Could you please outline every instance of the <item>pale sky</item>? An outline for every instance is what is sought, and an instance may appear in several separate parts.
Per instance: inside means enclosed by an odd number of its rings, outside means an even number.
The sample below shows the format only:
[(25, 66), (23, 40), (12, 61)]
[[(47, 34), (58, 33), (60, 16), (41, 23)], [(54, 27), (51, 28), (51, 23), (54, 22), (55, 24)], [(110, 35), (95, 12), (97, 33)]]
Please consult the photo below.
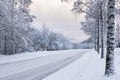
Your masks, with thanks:
[(71, 11), (72, 7), (73, 7), (73, 3), (61, 3), (61, 0), (33, 0), (33, 4), (31, 6), (31, 14), (36, 16), (36, 18), (33, 23), (33, 26), (37, 29), (41, 29), (43, 25), (44, 22), (46, 24), (46, 28), (47, 27), (51, 30), (55, 32), (58, 32), (63, 34), (69, 38), (74, 40), (75, 41), (80, 42), (88, 38), (88, 36), (81, 30), (79, 29), (81, 28), (80, 21), (84, 20), (83, 16), (81, 15), (82, 16), (77, 16), (77, 19), (75, 16)]

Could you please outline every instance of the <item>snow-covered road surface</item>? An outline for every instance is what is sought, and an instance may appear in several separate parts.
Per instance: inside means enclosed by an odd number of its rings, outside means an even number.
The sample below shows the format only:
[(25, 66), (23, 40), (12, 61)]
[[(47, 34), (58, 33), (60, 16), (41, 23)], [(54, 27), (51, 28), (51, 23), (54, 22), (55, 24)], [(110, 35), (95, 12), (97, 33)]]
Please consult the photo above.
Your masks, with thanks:
[(0, 66), (0, 80), (40, 80), (44, 78), (54, 72), (55, 72), (65, 66), (71, 63), (82, 56), (83, 54), (88, 52), (90, 50), (79, 50), (75, 51), (75, 50), (73, 51), (61, 52), (61, 54), (50, 55), (48, 56), (49, 55), (42, 57), (36, 57), (35, 59), (35, 57), (32, 59), (28, 58), (30, 59), (26, 59), (22, 60), (22, 59), (15, 62), (13, 59), (13, 62), (9, 62), (1, 63)]
[(68, 65), (56, 72), (50, 75), (43, 79), (41, 80), (120, 80), (120, 55), (119, 51), (120, 53), (120, 47), (119, 49), (115, 49), (115, 66), (116, 74), (110, 77), (107, 77), (104, 75), (105, 71), (105, 58), (103, 59), (102, 60), (100, 56), (96, 51), (92, 50), (83, 56), (72, 63)]

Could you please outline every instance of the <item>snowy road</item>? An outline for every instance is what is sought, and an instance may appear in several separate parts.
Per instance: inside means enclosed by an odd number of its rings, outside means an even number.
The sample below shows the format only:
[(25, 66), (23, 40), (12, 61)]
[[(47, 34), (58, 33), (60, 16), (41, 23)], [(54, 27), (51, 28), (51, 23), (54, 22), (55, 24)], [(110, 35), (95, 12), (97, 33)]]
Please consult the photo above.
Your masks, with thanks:
[(61, 54), (52, 55), (43, 57), (39, 57), (35, 58), (22, 61), (21, 59), (21, 61), (13, 62), (5, 64), (0, 64), (0, 80), (40, 80), (46, 77), (52, 73), (53, 73), (72, 62), (81, 57), (83, 54), (88, 52), (90, 50), (81, 50), (83, 51), (79, 51), (73, 52), (75, 51), (69, 52), (64, 53), (64, 52)]

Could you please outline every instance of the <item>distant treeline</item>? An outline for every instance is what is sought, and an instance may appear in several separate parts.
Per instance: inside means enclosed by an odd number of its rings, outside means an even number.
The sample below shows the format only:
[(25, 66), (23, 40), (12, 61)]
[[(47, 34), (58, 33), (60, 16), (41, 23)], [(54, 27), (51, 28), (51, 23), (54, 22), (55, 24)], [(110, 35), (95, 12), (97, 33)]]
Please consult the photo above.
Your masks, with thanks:
[(58, 50), (62, 50), (73, 49), (74, 47), (73, 43), (64, 36), (62, 34), (49, 31), (50, 30), (45, 27), (42, 27), (44, 28), (40, 31), (30, 27), (25, 28), (17, 27), (18, 28), (14, 28), (14, 33), (13, 33), (12, 29), (9, 31), (0, 31), (0, 54), (7, 55), (15, 54), (20, 53), (27, 51), (45, 51)]

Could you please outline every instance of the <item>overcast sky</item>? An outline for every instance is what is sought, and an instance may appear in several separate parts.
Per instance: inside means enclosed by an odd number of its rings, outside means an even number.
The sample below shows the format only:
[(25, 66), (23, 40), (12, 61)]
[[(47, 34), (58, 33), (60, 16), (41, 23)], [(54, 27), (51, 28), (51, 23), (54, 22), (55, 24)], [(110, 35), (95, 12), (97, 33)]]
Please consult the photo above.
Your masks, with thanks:
[(88, 38), (88, 36), (81, 30), (79, 29), (81, 28), (80, 21), (84, 20), (84, 19), (82, 15), (81, 16), (77, 16), (77, 18), (75, 18), (75, 16), (71, 11), (73, 4), (74, 3), (61, 3), (61, 0), (33, 0), (33, 4), (31, 6), (31, 14), (35, 15), (36, 17), (36, 18), (33, 23), (33, 26), (37, 29), (41, 29), (41, 28), (44, 22), (46, 24), (46, 28), (47, 27), (51, 30), (55, 32), (59, 32), (65, 35), (66, 36), (67, 36), (71, 39), (75, 40), (73, 41), (77, 40), (75, 41), (80, 42)]

